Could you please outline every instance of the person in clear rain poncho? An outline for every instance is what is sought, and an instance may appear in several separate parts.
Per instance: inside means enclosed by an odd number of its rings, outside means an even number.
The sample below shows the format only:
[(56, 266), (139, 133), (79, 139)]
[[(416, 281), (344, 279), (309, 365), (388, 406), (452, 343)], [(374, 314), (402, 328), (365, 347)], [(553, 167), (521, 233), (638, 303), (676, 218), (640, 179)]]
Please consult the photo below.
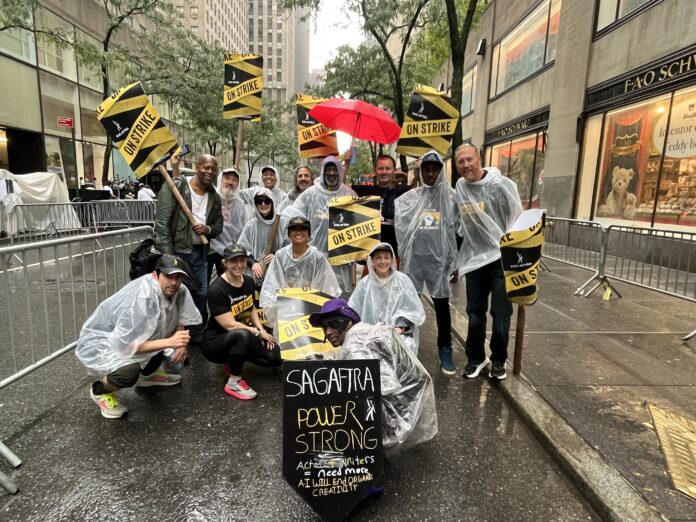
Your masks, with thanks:
[(341, 295), (341, 289), (333, 271), (326, 257), (314, 247), (309, 244), (311, 226), (308, 220), (299, 216), (291, 219), (288, 223), (288, 233), (291, 243), (277, 251), (275, 256), (270, 265), (260, 293), (260, 305), (263, 309), (270, 324), (277, 330), (276, 319), (277, 295), (278, 290), (288, 288), (310, 288), (334, 297)]
[[(455, 166), (460, 178), (455, 186), (461, 219), (458, 235), (463, 238), (459, 255), (459, 269), (466, 277), (468, 328), (466, 347), (468, 362), (464, 371), (464, 377), (475, 378), (492, 361), (490, 373), (492, 378), (501, 380), (506, 378), (505, 362), (506, 362), (512, 306), (507, 296), (499, 243), (501, 237), (522, 211), (522, 206), (515, 182), (503, 176), (499, 170), (493, 167), (481, 168), (478, 150), (472, 144), (463, 144), (455, 150)], [(484, 349), (489, 295), (491, 296), (491, 313), (493, 320), (490, 348), (492, 353), (491, 360), (487, 358)]]
[(450, 275), (456, 281), (457, 242), (456, 233), (459, 222), (455, 191), (449, 186), (441, 157), (433, 150), (422, 156), (419, 172), (422, 186), (407, 192), (395, 200), (395, 229), (401, 260), (401, 268), (412, 280), (416, 289), (420, 294), (426, 287), (431, 296), (435, 309), (438, 332), (437, 343), (442, 372), (448, 375), (454, 375), (456, 368), (452, 359), (451, 318), (449, 306), (449, 298), (452, 294), (450, 283)]
[(385, 324), (394, 328), (397, 334), (401, 335), (403, 343), (417, 354), (419, 341), (418, 327), (425, 322), (425, 312), (418, 294), (411, 280), (406, 274), (397, 271), (396, 260), (393, 249), (389, 243), (378, 243), (370, 252), (367, 263), (369, 273), (359, 281), (349, 301), (349, 305), (358, 312), (364, 323), (371, 324)]
[(210, 281), (213, 267), (215, 267), (218, 276), (222, 275), (225, 270), (222, 261), (223, 252), (228, 245), (237, 243), (244, 227), (248, 220), (247, 207), (239, 195), (239, 174), (235, 168), (226, 168), (219, 174), (217, 182), (217, 190), (220, 195), (222, 204), (223, 226), (222, 232), (211, 241), (208, 259), (208, 280)]
[(295, 173), (295, 186), (292, 190), (288, 192), (287, 197), (278, 208), (281, 213), (284, 209), (293, 204), (299, 195), (307, 189), (312, 186), (315, 176), (313, 171), (309, 166), (303, 165), (296, 168)]
[(253, 213), (253, 199), (257, 191), (261, 188), (266, 188), (272, 192), (274, 201), (276, 205), (276, 212), (280, 212), (281, 204), (284, 208), (284, 201), (288, 195), (278, 187), (278, 172), (276, 168), (271, 166), (264, 166), (261, 170), (261, 177), (262, 187), (252, 187), (240, 190), (240, 196), (247, 206), (249, 213)]
[(101, 378), (90, 387), (90, 396), (99, 405), (102, 415), (107, 418), (120, 418), (128, 409), (115, 398), (114, 391), (135, 385), (139, 387), (176, 385), (181, 381), (181, 376), (166, 374), (160, 367), (166, 352), (171, 352), (171, 362), (177, 364), (184, 361), (190, 336), (184, 327), (201, 323), (201, 317), (188, 289), (182, 285), (183, 277), (188, 276), (183, 260), (177, 256), (165, 254), (158, 260), (154, 273), (147, 274), (130, 282), (118, 292), (101, 303), (94, 312), (85, 322), (80, 333), (75, 353), (80, 362), (86, 367), (89, 374)]
[(382, 417), (382, 438), (385, 451), (392, 453), (401, 448), (428, 441), (437, 434), (438, 426), (434, 390), (432, 378), (413, 352), (403, 344), (402, 338), (388, 325), (371, 325), (361, 322), (360, 316), (341, 298), (327, 301), (319, 312), (309, 316), (310, 325), (322, 328), (327, 340), (338, 350), (335, 358), (344, 360), (365, 359), (378, 359), (380, 366)]
[(249, 255), (248, 262), (251, 273), (258, 287), (262, 283), (265, 272), (275, 253), (283, 244), (282, 226), (278, 227), (273, 241), (271, 245), (271, 252), (266, 254), (267, 245), (276, 216), (275, 207), (275, 202), (272, 192), (265, 188), (259, 188), (253, 198), (255, 217), (244, 226), (238, 244), (246, 249)]
[[(323, 160), (320, 175), (313, 185), (300, 194), (292, 205), (283, 211), (283, 215), (289, 218), (297, 216), (304, 217), (310, 221), (312, 233), (310, 244), (315, 247), (328, 258), (329, 204), (333, 198), (348, 196), (357, 197), (356, 193), (349, 187), (341, 182), (343, 175), (343, 167), (337, 157), (329, 156)], [(349, 264), (332, 267), (341, 287), (342, 293), (347, 296), (352, 290)]]

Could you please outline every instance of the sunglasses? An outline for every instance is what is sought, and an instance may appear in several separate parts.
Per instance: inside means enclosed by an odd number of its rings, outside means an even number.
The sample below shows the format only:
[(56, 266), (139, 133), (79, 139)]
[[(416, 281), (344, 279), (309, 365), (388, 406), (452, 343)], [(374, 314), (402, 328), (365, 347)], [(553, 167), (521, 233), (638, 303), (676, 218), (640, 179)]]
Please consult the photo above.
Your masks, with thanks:
[(259, 198), (254, 200), (255, 204), (260, 205), (271, 205), (272, 203), (272, 201), (270, 199), (266, 198)]
[(322, 329), (325, 330), (329, 327), (335, 330), (343, 330), (348, 326), (349, 319), (343, 318), (329, 318), (327, 319), (323, 319), (319, 324)]

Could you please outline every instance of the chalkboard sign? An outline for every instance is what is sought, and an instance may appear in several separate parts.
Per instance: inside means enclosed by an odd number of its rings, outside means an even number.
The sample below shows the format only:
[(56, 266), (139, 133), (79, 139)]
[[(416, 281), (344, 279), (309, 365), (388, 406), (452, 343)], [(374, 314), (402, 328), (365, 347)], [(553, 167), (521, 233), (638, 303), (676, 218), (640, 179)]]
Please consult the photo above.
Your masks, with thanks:
[(381, 421), (381, 395), (379, 363), (376, 359), (343, 361), (285, 361), (283, 365), (283, 473), (286, 480), (324, 520), (343, 520), (357, 504), (382, 484), (383, 468)]

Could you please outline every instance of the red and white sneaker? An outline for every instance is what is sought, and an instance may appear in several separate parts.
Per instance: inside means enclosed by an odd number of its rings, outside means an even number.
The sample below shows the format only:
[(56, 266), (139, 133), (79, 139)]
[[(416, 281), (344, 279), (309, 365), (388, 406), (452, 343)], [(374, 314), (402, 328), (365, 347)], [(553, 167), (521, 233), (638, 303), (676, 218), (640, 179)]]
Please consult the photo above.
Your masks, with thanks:
[(224, 388), (224, 392), (240, 400), (250, 400), (257, 397), (257, 393), (247, 384), (245, 380), (235, 376), (230, 376)]
[(125, 405), (119, 403), (115, 396), (114, 392), (100, 395), (95, 395), (90, 386), (90, 396), (100, 408), (102, 416), (106, 418), (119, 418), (126, 414), (128, 410)]

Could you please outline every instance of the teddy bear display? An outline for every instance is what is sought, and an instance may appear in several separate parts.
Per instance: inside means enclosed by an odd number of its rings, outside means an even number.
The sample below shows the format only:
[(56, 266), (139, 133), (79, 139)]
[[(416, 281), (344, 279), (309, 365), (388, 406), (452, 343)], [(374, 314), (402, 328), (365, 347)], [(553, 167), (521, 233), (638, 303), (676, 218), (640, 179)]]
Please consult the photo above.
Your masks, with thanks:
[(636, 211), (636, 196), (632, 193), (628, 191), (628, 186), (634, 175), (634, 169), (626, 169), (615, 166), (612, 172), (612, 189), (607, 196), (604, 204), (600, 205), (597, 211), (597, 215), (603, 217), (621, 217), (625, 219), (633, 219)]

